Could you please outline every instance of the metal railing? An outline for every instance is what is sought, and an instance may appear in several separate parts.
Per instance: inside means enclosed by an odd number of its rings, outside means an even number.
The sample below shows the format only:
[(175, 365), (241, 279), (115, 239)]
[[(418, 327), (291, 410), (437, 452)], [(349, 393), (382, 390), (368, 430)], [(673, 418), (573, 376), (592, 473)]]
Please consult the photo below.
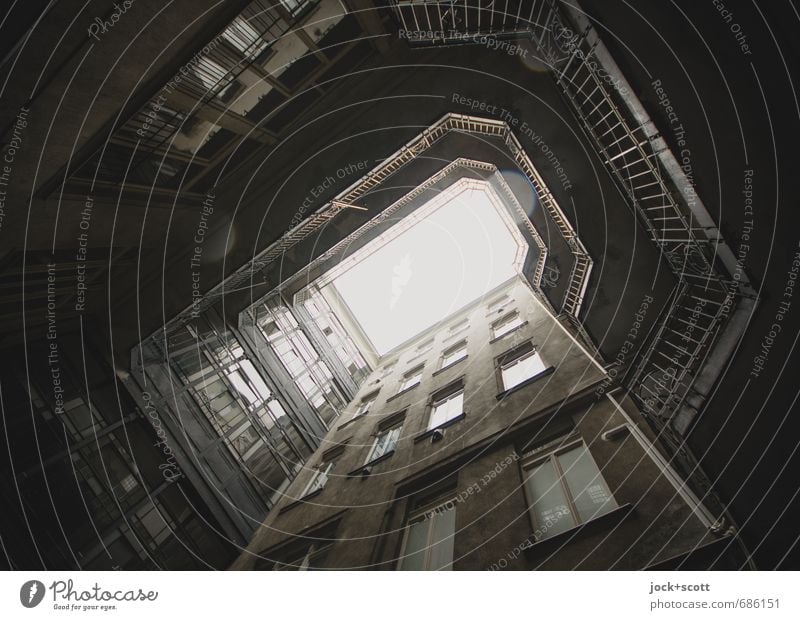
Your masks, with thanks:
[(468, 43), (471, 36), (486, 34), (497, 36), (512, 36), (521, 32), (526, 33), (531, 16), (528, 11), (532, 3), (518, 0), (393, 0), (392, 5), (405, 34), (404, 38), (411, 43), (433, 44)]
[(551, 65), (555, 80), (587, 135), (594, 144), (606, 167), (624, 193), (678, 281), (678, 290), (654, 337), (626, 376), (625, 381), (638, 403), (668, 435), (674, 434), (670, 422), (690, 393), (694, 381), (736, 300), (737, 291), (731, 278), (721, 267), (715, 251), (721, 240), (717, 234), (706, 235), (708, 228), (701, 226), (686, 200), (695, 192), (692, 186), (677, 187), (676, 182), (663, 168), (659, 154), (665, 145), (651, 127), (637, 122), (619, 91), (619, 85), (608, 79), (598, 54), (599, 40), (589, 25), (579, 31), (555, 0), (543, 0), (542, 28), (535, 31), (533, 38), (545, 60)]
[(158, 172), (147, 171), (143, 180), (155, 184), (160, 175), (164, 181), (174, 177), (190, 162), (203, 164), (208, 162), (194, 153), (176, 148), (174, 142), (178, 133), (189, 125), (203, 107), (220, 103), (214, 114), (229, 114), (222, 100), (226, 93), (235, 86), (239, 77), (267, 56), (272, 45), (291, 32), (306, 9), (316, 4), (320, 0), (304, 0), (302, 12), (289, 13), (280, 3), (267, 0), (254, 0), (212, 40), (206, 43), (189, 61), (179, 68), (172, 80), (166, 84), (139, 110), (115, 129), (111, 141), (135, 149), (131, 157), (115, 158), (100, 150), (74, 173), (79, 177), (94, 177), (94, 169), (100, 169), (102, 179), (114, 182), (130, 179), (138, 179), (137, 171), (149, 164)]

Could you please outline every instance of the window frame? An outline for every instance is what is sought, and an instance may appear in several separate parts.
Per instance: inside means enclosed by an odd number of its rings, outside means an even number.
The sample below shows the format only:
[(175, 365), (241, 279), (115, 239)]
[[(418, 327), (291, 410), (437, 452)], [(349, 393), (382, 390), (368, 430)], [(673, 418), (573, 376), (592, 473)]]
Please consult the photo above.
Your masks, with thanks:
[(436, 340), (432, 337), (423, 342), (419, 346), (415, 348), (412, 354), (408, 359), (408, 363), (412, 363), (432, 351)]
[[(501, 390), (503, 393), (508, 392), (523, 385), (527, 381), (532, 380), (546, 372), (548, 367), (545, 364), (536, 346), (531, 344), (530, 349), (518, 351), (519, 353), (508, 359), (498, 359), (498, 369), (499, 373)], [(538, 357), (541, 366), (541, 370), (524, 378), (513, 385), (506, 385), (506, 378), (503, 372), (508, 369), (519, 364), (526, 359), (533, 356)], [(507, 355), (502, 357), (509, 357)]]
[[(380, 390), (375, 390), (363, 396), (351, 418), (351, 420), (357, 419), (369, 414), (370, 411), (377, 400)], [(366, 409), (362, 410), (362, 409), (366, 405)]]
[(514, 299), (507, 293), (503, 293), (503, 294), (495, 298), (490, 302), (486, 305), (487, 311), (487, 316), (500, 312), (506, 309), (507, 305), (511, 303)]
[[(362, 467), (365, 467), (374, 462), (389, 457), (394, 452), (399, 441), (405, 419), (404, 421), (404, 417), (400, 419), (379, 427), (375, 435)], [(396, 431), (396, 435), (389, 449), (384, 449), (381, 454), (376, 456), (375, 452), (379, 441), (382, 436), (393, 432)]]
[[(507, 396), (547, 376), (555, 371), (555, 367), (547, 365), (541, 354), (538, 347), (534, 344), (532, 340), (527, 340), (506, 350), (495, 358), (495, 372), (497, 385), (500, 391), (496, 396), (497, 400), (501, 400)], [(538, 373), (530, 376), (512, 387), (506, 388), (503, 373), (503, 367), (532, 353), (539, 356), (543, 369)]]
[[(457, 385), (461, 386), (448, 393), (437, 398), (432, 397), (429, 408), (429, 413), (426, 431), (432, 431), (436, 429), (450, 424), (464, 415), (464, 405), (465, 389), (463, 381), (459, 381)], [(449, 401), (460, 396), (461, 398), (461, 411), (458, 413), (442, 421), (435, 425), (432, 425), (437, 408), (443, 405)]]
[[(411, 530), (411, 526), (420, 521), (429, 521), (424, 549), (423, 568), (418, 570), (425, 571), (431, 570), (428, 565), (431, 559), (431, 550), (435, 544), (440, 544), (449, 537), (455, 546), (455, 536), (458, 530), (455, 525), (456, 495), (448, 498), (412, 511), (405, 520), (403, 528), (404, 532), (396, 568), (397, 572), (403, 570), (403, 564), (407, 557), (406, 551)], [(446, 511), (454, 510), (454, 521), (452, 534), (439, 541), (432, 542), (433, 534), (435, 527), (435, 519), (446, 510), (439, 510), (446, 505), (451, 505)], [(435, 570), (453, 570), (454, 556), (446, 566)]]
[[(527, 323), (520, 314), (518, 310), (513, 310), (504, 314), (490, 324), (490, 329), (491, 337), (490, 342), (494, 342), (499, 340), (518, 330)], [(501, 334), (497, 334), (497, 328), (505, 325), (514, 321), (515, 318), (520, 322)]]
[(300, 565), (296, 564), (277, 560), (273, 563), (272, 571), (290, 571), (295, 570), (300, 571), (317, 570), (313, 567), (309, 568), (312, 560), (327, 553), (334, 543), (326, 542), (320, 544), (318, 541), (313, 541), (306, 547)]
[[(468, 357), (467, 348), (467, 340), (464, 339), (446, 348), (442, 353), (439, 370), (440, 371), (447, 369), (462, 361)], [(447, 356), (462, 349), (464, 354), (460, 357), (448, 363), (445, 363)]]
[[(420, 364), (404, 373), (397, 392), (396, 392), (395, 396), (402, 394), (415, 388), (421, 384), (424, 370), (424, 364)], [(406, 385), (406, 382), (413, 377), (417, 377), (417, 381), (411, 385)]]
[[(317, 465), (313, 468), (314, 472), (300, 495), (301, 499), (324, 489), (329, 481), (330, 474), (336, 465), (336, 457), (324, 459)], [(322, 483), (312, 488), (320, 479), (323, 479)]]
[[(574, 436), (565, 438), (561, 443), (540, 454), (532, 454), (519, 459), (528, 514), (534, 536), (534, 542), (540, 542), (583, 526), (619, 508), (620, 504), (612, 492), (601, 470), (583, 438)], [(580, 518), (571, 490), (566, 482), (564, 472), (557, 457), (580, 447), (584, 448), (597, 472), (597, 479), (603, 486), (613, 504), (610, 509), (585, 521)], [(537, 518), (534, 512), (535, 499), (532, 495), (528, 482), (529, 477), (537, 467), (549, 461), (557, 478), (559, 486), (572, 516), (573, 525), (562, 532), (557, 532), (548, 536), (544, 535), (536, 536), (536, 532), (545, 525), (537, 523)]]
[(471, 324), (469, 316), (466, 316), (449, 326), (444, 336), (443, 341), (446, 342), (450, 342), (454, 338), (462, 334), (470, 329)]

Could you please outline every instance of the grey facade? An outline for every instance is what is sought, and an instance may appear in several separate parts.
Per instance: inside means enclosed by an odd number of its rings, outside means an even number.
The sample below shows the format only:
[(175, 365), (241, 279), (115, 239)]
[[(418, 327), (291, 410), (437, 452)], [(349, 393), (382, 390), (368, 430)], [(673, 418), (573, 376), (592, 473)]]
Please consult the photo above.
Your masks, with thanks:
[[(406, 550), (409, 518), (422, 507), (443, 503), (456, 514), (446, 537), (431, 544), (450, 547), (446, 568), (470, 570), (495, 569), (644, 569), (679, 557), (685, 568), (711, 568), (715, 561), (690, 557), (706, 546), (731, 547), (732, 539), (712, 530), (708, 511), (692, 496), (675, 490), (684, 483), (666, 466), (643, 420), (629, 399), (603, 394), (604, 368), (568, 328), (546, 309), (523, 280), (517, 279), (447, 319), (443, 328), (419, 335), (399, 350), (386, 355), (273, 510), (233, 568), (397, 569), (410, 559)], [(614, 508), (548, 536), (546, 525), (537, 522), (531, 492), (525, 482), (534, 463), (558, 448), (585, 444), (601, 475), (593, 483), (607, 486)], [(503, 358), (530, 342), (544, 365), (528, 380), (506, 391), (500, 369)], [(431, 430), (429, 422), (437, 395), (455, 384), (463, 391), (463, 412)], [(401, 431), (392, 450), (373, 459), (373, 444), (384, 429), (400, 425)], [(491, 325), (518, 311), (521, 325), (503, 336), (494, 337)], [(465, 340), (466, 356), (443, 368), (443, 354)], [(403, 378), (422, 364), (421, 382), (404, 390)], [(724, 552), (716, 559), (716, 567), (735, 566), (737, 550), (733, 545), (729, 558)], [(309, 565), (301, 565), (307, 546), (317, 549)], [(364, 398), (373, 401), (367, 413), (357, 415)], [(310, 485), (324, 465), (326, 482)], [(508, 295), (504, 305), (489, 309), (494, 300)], [(466, 318), (469, 327), (452, 333)]]
[[(0, 558), (11, 568), (265, 568), (305, 544), (269, 528), (342, 537), (324, 558), (324, 567), (397, 568), (406, 519), (419, 519), (442, 496), (474, 492), (456, 507), (455, 568), (783, 567), (796, 565), (796, 401), (787, 369), (795, 357), (796, 309), (785, 303), (786, 281), (797, 273), (796, 210), (780, 207), (793, 194), (796, 115), (792, 59), (745, 54), (710, 4), (679, 8), (660, 3), (595, 2), (508, 1), (502, 14), (470, 0), (441, 11), (395, 0), (204, 1), (178, 6), (139, 0), (108, 29), (93, 31), (114, 12), (106, 1), (44, 3), (34, 0), (16, 7), (0, 27), (4, 81), (0, 111), (0, 385), (3, 511)], [(373, 382), (384, 366), (333, 298), (326, 327), (307, 308), (316, 281), (346, 255), (340, 244), (361, 248), (459, 176), (491, 184), (506, 200), (529, 250), (520, 271), (533, 298), (519, 307), (542, 315), (507, 338), (539, 344), (551, 373), (498, 401), (497, 364), (506, 341), (488, 342), (488, 318), (473, 308), (466, 360), (433, 375), (445, 348), (437, 325), (434, 341), (417, 388), (386, 402), (408, 367), (405, 358), (379, 385)], [(536, 526), (525, 489), (510, 479), (540, 457), (525, 452), (559, 438), (585, 441), (617, 505), (597, 526), (529, 546)], [(787, 23), (795, 14), (774, 4), (735, 9), (739, 23), (747, 26), (749, 50), (775, 50), (770, 23)], [(429, 397), (448, 397), (464, 367), (467, 412), (440, 433), (425, 434)], [(375, 433), (406, 415), (396, 453), (363, 473)], [(337, 463), (327, 483), (310, 502), (296, 504), (320, 464)], [(379, 394), (367, 418), (347, 421), (376, 388)], [(57, 344), (59, 376), (69, 393), (55, 393), (51, 344)], [(510, 458), (510, 463), (476, 494), (474, 484)], [(783, 331), (765, 355), (765, 343), (778, 319)], [(331, 495), (343, 498), (347, 512), (332, 512)], [(370, 542), (353, 539), (368, 524)], [(680, 117), (679, 133), (663, 97)], [(483, 504), (498, 508), (476, 521)], [(524, 401), (541, 388), (547, 400)], [(302, 361), (281, 357), (291, 348)]]

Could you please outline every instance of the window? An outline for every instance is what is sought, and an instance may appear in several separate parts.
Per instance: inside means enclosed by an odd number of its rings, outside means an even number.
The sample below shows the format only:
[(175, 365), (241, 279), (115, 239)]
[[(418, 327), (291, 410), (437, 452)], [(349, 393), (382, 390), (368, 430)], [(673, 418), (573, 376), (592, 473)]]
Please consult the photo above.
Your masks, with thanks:
[(136, 479), (131, 473), (120, 480), (120, 485), (125, 492), (131, 492), (139, 485)]
[(398, 393), (400, 393), (409, 390), (418, 385), (421, 381), (423, 366), (420, 366), (408, 372), (404, 375), (399, 387)]
[(428, 426), (428, 430), (434, 429), (463, 414), (463, 399), (464, 395), (463, 384), (459, 383), (459, 388), (454, 392), (433, 401), (432, 404), (431, 413)]
[(325, 486), (328, 480), (329, 476), (335, 465), (335, 460), (329, 459), (320, 463), (315, 469), (311, 479), (306, 486), (300, 496), (304, 497), (321, 489)]
[(469, 328), (469, 318), (465, 318), (450, 326), (447, 332), (445, 339), (451, 338), (465, 331)]
[(503, 294), (503, 295), (495, 299), (489, 303), (487, 309), (489, 313), (493, 313), (502, 309), (512, 300), (507, 294)]
[(251, 406), (257, 407), (264, 403), (271, 395), (271, 392), (263, 379), (250, 361), (245, 358), (239, 361), (239, 370), (235, 369), (235, 365), (231, 365), (228, 369), (228, 378), (233, 386), (246, 402)]
[(257, 30), (246, 20), (238, 15), (223, 32), (222, 37), (232, 45), (235, 49), (244, 54), (250, 59), (254, 59), (267, 47), (268, 43), (261, 38)]
[(511, 332), (521, 326), (523, 322), (518, 313), (514, 312), (506, 315), (494, 323), (492, 325), (492, 337), (495, 339), (499, 338)]
[(455, 504), (451, 498), (450, 500), (435, 507), (413, 513), (407, 522), (398, 570), (452, 570), (455, 528)]
[(535, 377), (545, 371), (546, 368), (538, 353), (529, 342), (522, 347), (504, 356), (500, 361), (500, 370), (503, 388), (504, 390), (508, 390), (522, 383), (528, 379)]
[(403, 423), (399, 423), (394, 426), (379, 431), (368, 454), (365, 464), (369, 463), (390, 453), (394, 450), (400, 435)]
[(467, 357), (467, 345), (466, 341), (462, 341), (445, 350), (442, 357), (441, 369), (448, 367)]
[(370, 410), (375, 401), (376, 401), (378, 392), (373, 392), (362, 399), (357, 408), (353, 416), (353, 419), (360, 417), (369, 413)]
[(432, 350), (434, 342), (435, 340), (431, 339), (423, 343), (418, 346), (415, 351), (411, 358), (412, 360), (422, 356)]
[(276, 561), (273, 567), (274, 570), (304, 571), (317, 569), (321, 567), (332, 543), (328, 542), (316, 541), (296, 550), (294, 553), (287, 555), (284, 561)]
[(377, 371), (377, 377), (373, 383), (379, 383), (383, 379), (391, 375), (395, 368), (397, 364), (397, 360), (393, 361)]
[(281, 0), (281, 3), (286, 10), (293, 16), (298, 15), (308, 4), (310, 0)]
[(585, 444), (581, 442), (567, 445), (543, 458), (538, 458), (523, 465), (530, 508), (535, 526), (535, 536), (537, 540), (545, 539), (614, 510), (617, 505)]

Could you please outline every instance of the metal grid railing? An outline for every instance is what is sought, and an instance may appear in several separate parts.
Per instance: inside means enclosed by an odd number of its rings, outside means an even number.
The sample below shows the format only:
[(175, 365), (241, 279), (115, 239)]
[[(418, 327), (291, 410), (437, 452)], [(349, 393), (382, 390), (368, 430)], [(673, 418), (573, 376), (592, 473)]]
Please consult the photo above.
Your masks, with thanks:
[[(198, 113), (200, 109), (223, 99), (242, 74), (268, 55), (270, 47), (294, 28), (301, 11), (290, 13), (278, 2), (254, 0), (221, 32), (179, 69), (172, 82), (165, 86), (146, 104), (116, 129), (112, 141), (136, 148), (132, 161), (125, 158), (110, 160), (98, 152), (85, 167), (88, 172), (102, 165), (104, 179), (117, 182), (125, 178), (136, 178), (137, 170), (149, 164), (166, 168), (168, 179), (173, 177), (178, 173), (177, 162), (206, 162), (192, 153), (176, 149), (173, 144), (176, 136)], [(302, 13), (320, 0), (302, 0)], [(193, 109), (189, 111), (183, 101), (192, 101)], [(167, 160), (161, 161), (166, 154)]]
[(716, 257), (716, 247), (720, 240), (714, 231), (708, 237), (688, 204), (694, 187), (674, 187), (675, 182), (661, 166), (660, 149), (666, 148), (653, 129), (638, 123), (614, 84), (601, 74), (604, 65), (597, 56), (599, 40), (590, 25), (579, 31), (556, 0), (544, 0), (540, 3), (541, 27), (535, 31), (533, 38), (541, 54), (550, 65), (557, 83), (587, 135), (596, 147), (606, 167), (622, 190), (678, 280), (678, 288), (650, 343), (631, 367), (624, 380), (635, 400), (676, 447), (681, 441), (671, 422), (692, 393), (692, 386), (737, 298), (737, 288)]
[[(508, 126), (505, 122), (450, 113), (387, 158), (384, 163), (361, 178), (334, 199), (295, 226), (246, 265), (239, 269), (208, 292), (192, 306), (184, 310), (153, 336), (160, 337), (175, 327), (184, 324), (216, 303), (223, 294), (235, 291), (244, 285), (250, 286), (270, 264), (299, 242), (318, 230), (343, 209), (358, 208), (356, 202), (452, 130), (500, 138), (512, 152), (513, 157), (536, 191), (537, 198), (568, 243), (576, 260), (568, 290), (561, 311), (578, 316), (592, 266), (592, 261), (560, 207)], [(379, 221), (379, 216), (363, 226), (364, 232)], [(407, 198), (417, 195), (412, 191)], [(582, 261), (582, 267), (578, 267), (578, 261)]]
[(531, 3), (518, 0), (393, 0), (392, 5), (405, 34), (404, 38), (412, 43), (425, 44), (446, 44), (470, 42), (470, 38), (479, 35), (506, 36), (528, 31), (529, 7)]

